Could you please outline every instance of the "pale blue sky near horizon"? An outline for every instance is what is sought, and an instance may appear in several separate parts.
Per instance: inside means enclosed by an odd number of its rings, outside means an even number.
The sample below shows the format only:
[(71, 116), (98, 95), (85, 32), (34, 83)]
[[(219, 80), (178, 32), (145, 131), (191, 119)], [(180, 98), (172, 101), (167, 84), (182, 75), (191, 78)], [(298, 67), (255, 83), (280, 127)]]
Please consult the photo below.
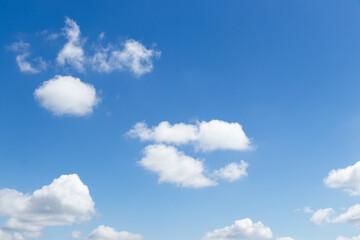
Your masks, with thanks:
[[(90, 221), (70, 226), (50, 227), (43, 229), (47, 236), (39, 239), (65, 240), (73, 230), (81, 230), (85, 236), (100, 224), (139, 234), (150, 240), (199, 240), (208, 232), (233, 224), (235, 220), (250, 218), (270, 227), (276, 238), (290, 236), (297, 240), (334, 240), (339, 236), (353, 237), (360, 235), (360, 230), (351, 224), (326, 224), (317, 227), (309, 223), (311, 214), (295, 211), (308, 206), (314, 210), (332, 207), (339, 212), (359, 202), (359, 196), (350, 196), (341, 190), (326, 187), (323, 181), (331, 170), (353, 165), (360, 160), (360, 2), (355, 0), (313, 0), (169, 1), (44, 1), (4, 1), (0, 2), (0, 92), (0, 189), (9, 188), (29, 194), (64, 174), (76, 173), (89, 188), (97, 213)], [(230, 162), (243, 160), (249, 163), (248, 176), (235, 182), (219, 181), (218, 186), (195, 189), (179, 187), (169, 183), (158, 183), (158, 175), (139, 166), (143, 149), (148, 143), (129, 137), (126, 133), (138, 122), (144, 121), (151, 127), (163, 121), (190, 123), (214, 119), (239, 123), (256, 148), (251, 151), (224, 151), (202, 152), (186, 146), (179, 149), (192, 157), (204, 159), (207, 167), (217, 169)], [(88, 69), (84, 72), (56, 66), (54, 59), (66, 41), (63, 36), (51, 41), (45, 39), (43, 32), (60, 34), (67, 16), (79, 25), (84, 42), (84, 49), (90, 49), (101, 33), (105, 33), (104, 43), (111, 43), (132, 39), (161, 52), (161, 57), (153, 59), (153, 71), (138, 77), (128, 71), (101, 73)], [(102, 100), (90, 115), (82, 117), (54, 115), (40, 106), (34, 98), (34, 90), (56, 75), (70, 75), (94, 86)], [(16, 53), (8, 49), (11, 44), (21, 40), (30, 44), (31, 57), (41, 56), (51, 62), (47, 70), (36, 74), (20, 72), (16, 60)], [(0, 223), (4, 223), (8, 217), (0, 217)]]

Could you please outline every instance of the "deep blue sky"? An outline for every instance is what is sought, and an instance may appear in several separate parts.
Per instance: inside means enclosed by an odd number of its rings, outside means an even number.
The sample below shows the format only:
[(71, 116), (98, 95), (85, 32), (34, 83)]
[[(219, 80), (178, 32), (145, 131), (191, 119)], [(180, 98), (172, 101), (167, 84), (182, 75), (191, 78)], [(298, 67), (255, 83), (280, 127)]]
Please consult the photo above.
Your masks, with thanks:
[[(140, 234), (151, 240), (198, 240), (207, 232), (230, 225), (236, 220), (248, 217), (273, 229), (274, 237), (291, 236), (298, 240), (329, 240), (341, 235), (352, 237), (360, 233), (353, 225), (339, 224), (314, 226), (309, 223), (310, 214), (298, 213), (294, 209), (310, 206), (314, 209), (329, 207), (340, 209), (359, 202), (359, 197), (351, 197), (339, 190), (327, 188), (322, 181), (330, 170), (349, 166), (360, 160), (360, 3), (355, 0), (315, 0), (166, 1), (8, 1), (2, 0), (0, 7), (0, 188), (11, 188), (28, 194), (63, 174), (77, 173), (89, 188), (99, 214), (86, 224), (45, 229), (48, 239), (61, 240), (76, 228), (88, 233), (100, 224)], [(206, 159), (206, 164), (216, 169), (229, 162), (243, 159), (249, 162), (248, 177), (233, 183), (224, 182), (215, 187), (200, 189), (185, 189), (166, 183), (158, 184), (156, 175), (141, 168), (136, 162), (141, 159), (141, 151), (146, 144), (125, 135), (137, 121), (146, 121), (150, 127), (164, 121), (174, 123), (214, 119), (240, 123), (257, 148), (250, 152), (222, 151), (203, 153), (185, 147), (187, 154)], [(105, 42), (115, 42), (130, 38), (161, 51), (161, 57), (153, 62), (154, 70), (138, 78), (128, 72), (97, 73), (92, 71), (80, 73), (58, 67), (35, 75), (20, 72), (15, 59), (15, 54), (6, 47), (20, 40), (31, 44), (31, 54), (53, 60), (65, 41), (62, 37), (49, 43), (40, 33), (45, 30), (51, 33), (60, 33), (66, 16), (77, 22), (86, 40), (85, 47), (96, 40), (100, 32), (105, 32)], [(56, 75), (71, 75), (95, 86), (103, 100), (91, 115), (86, 117), (54, 116), (35, 102), (33, 92), (40, 84)]]

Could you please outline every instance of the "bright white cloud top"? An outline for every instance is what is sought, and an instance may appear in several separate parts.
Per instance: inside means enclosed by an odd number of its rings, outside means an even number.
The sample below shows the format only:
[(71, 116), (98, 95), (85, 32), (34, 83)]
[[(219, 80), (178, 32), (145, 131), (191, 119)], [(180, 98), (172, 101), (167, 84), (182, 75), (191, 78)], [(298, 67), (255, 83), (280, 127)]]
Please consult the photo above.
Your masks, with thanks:
[(60, 51), (56, 59), (58, 64), (62, 65), (68, 64), (73, 67), (80, 72), (84, 72), (84, 66), (85, 58), (81, 40), (80, 36), (81, 32), (80, 33), (80, 28), (75, 21), (67, 17), (66, 17), (65, 21), (64, 34), (68, 41)]
[(50, 111), (55, 115), (59, 116), (63, 115), (84, 116), (88, 115), (92, 113), (95, 106), (100, 102), (100, 98), (96, 95), (96, 90), (93, 85), (82, 82), (79, 78), (75, 78), (71, 76), (62, 76), (58, 75), (53, 78), (49, 80), (44, 82), (40, 87), (35, 90), (34, 95), (39, 102), (41, 106)]
[(136, 76), (140, 76), (153, 70), (153, 58), (157, 58), (161, 56), (161, 52), (153, 49), (148, 49), (142, 44), (135, 40), (131, 39), (123, 43), (122, 49), (109, 44), (106, 48), (102, 47), (95, 54), (92, 58), (91, 61), (93, 69), (100, 72), (106, 72), (108, 73), (116, 70), (119, 71), (123, 71), (127, 70), (133, 72)]
[(278, 240), (296, 240), (291, 237), (282, 237), (280, 238), (275, 239)]
[(204, 176), (205, 169), (202, 161), (198, 160), (186, 155), (182, 152), (178, 151), (175, 147), (171, 146), (167, 146), (162, 144), (148, 145), (143, 151), (144, 155), (139, 164), (145, 168), (151, 171), (159, 174), (159, 183), (166, 182), (173, 183), (179, 186), (193, 188), (199, 188), (203, 187), (214, 186), (218, 184), (216, 182)]
[[(45, 227), (70, 225), (90, 220), (93, 214), (95, 214), (94, 203), (90, 195), (88, 187), (84, 184), (76, 174), (64, 175), (54, 180), (50, 185), (45, 186), (29, 195), (10, 189), (4, 189), (0, 190), (0, 216), (9, 217), (3, 226), (3, 229), (14, 231), (26, 237), (41, 237), (41, 232)], [(14, 234), (12, 239), (22, 239), (15, 237), (20, 236)], [(4, 234), (2, 231), (0, 234)]]
[(248, 174), (246, 170), (249, 165), (248, 163), (242, 160), (240, 163), (231, 163), (220, 169), (215, 171), (215, 176), (217, 176), (222, 179), (224, 179), (230, 182), (233, 182), (247, 176)]
[(101, 225), (90, 233), (90, 235), (86, 238), (84, 239), (93, 240), (142, 240), (143, 238), (140, 234), (136, 234), (124, 231), (119, 232), (114, 229), (113, 228)]
[(358, 162), (353, 165), (347, 167), (343, 169), (332, 170), (324, 181), (326, 185), (327, 186), (331, 188), (344, 188), (345, 191), (349, 192), (350, 195), (360, 195), (360, 162)]
[(269, 239), (273, 237), (272, 230), (268, 227), (264, 226), (262, 222), (254, 223), (251, 219), (247, 218), (246, 219), (238, 220), (232, 225), (221, 229), (217, 229), (213, 231), (206, 234), (201, 240), (225, 240), (246, 239)]
[(157, 126), (150, 128), (147, 127), (146, 123), (141, 122), (136, 124), (133, 129), (128, 132), (130, 136), (139, 138), (143, 141), (153, 141), (159, 143), (163, 143), (179, 145), (184, 144), (193, 144), (196, 149), (206, 152), (217, 150), (233, 150), (244, 151), (253, 149), (250, 139), (246, 135), (242, 127), (239, 123), (231, 123), (219, 120), (212, 120), (208, 122), (204, 121), (193, 124), (188, 124), (180, 123), (172, 125), (166, 121), (162, 122)]

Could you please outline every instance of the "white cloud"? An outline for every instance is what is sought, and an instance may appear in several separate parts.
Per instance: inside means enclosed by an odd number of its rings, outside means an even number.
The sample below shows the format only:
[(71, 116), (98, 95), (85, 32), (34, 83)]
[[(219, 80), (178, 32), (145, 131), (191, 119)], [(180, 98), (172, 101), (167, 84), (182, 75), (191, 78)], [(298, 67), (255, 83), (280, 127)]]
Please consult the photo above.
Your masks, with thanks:
[(16, 60), (18, 65), (21, 72), (32, 73), (38, 73), (46, 69), (48, 64), (41, 58), (43, 57), (38, 57), (31, 60), (31, 62), (30, 63), (27, 59), (29, 55), (29, 53), (23, 53), (25, 54), (18, 55), (16, 56)]
[(360, 162), (357, 162), (357, 163), (351, 166), (349, 166), (343, 169), (332, 170), (326, 179), (324, 179), (324, 182), (328, 187), (333, 188), (345, 188), (345, 191), (349, 192), (350, 195), (360, 195)]
[(24, 240), (24, 237), (19, 233), (8, 233), (4, 231), (0, 230), (0, 239), (3, 240)]
[(143, 152), (144, 156), (139, 162), (141, 166), (151, 171), (159, 174), (159, 182), (168, 182), (173, 183), (179, 186), (193, 188), (199, 188), (203, 187), (214, 186), (218, 184), (210, 179), (204, 176), (204, 170), (203, 162), (186, 155), (182, 152), (178, 151), (175, 147), (171, 146), (167, 146), (162, 144), (157, 144), (155, 145), (150, 145), (145, 148)]
[(9, 50), (16, 52), (20, 52), (22, 54), (17, 55), (16, 58), (17, 63), (21, 72), (30, 73), (38, 73), (46, 69), (48, 64), (47, 62), (42, 59), (42, 57), (37, 57), (30, 60), (28, 60), (30, 54), (29, 52), (30, 44), (25, 42), (21, 41), (13, 43), (13, 44), (8, 47)]
[[(131, 39), (126, 41), (121, 49), (109, 44), (106, 48), (101, 47), (99, 51), (96, 52), (91, 61), (94, 70), (101, 72), (106, 72), (108, 73), (116, 70), (121, 71), (127, 70), (133, 72), (135, 75), (140, 76), (153, 70), (153, 58), (160, 57), (161, 53), (153, 49), (148, 49), (142, 44), (135, 40)], [(104, 37), (103, 33), (99, 37), (100, 40)]]
[(307, 206), (303, 208), (303, 212), (306, 213), (313, 213), (313, 211), (311, 207)]
[(100, 99), (96, 94), (96, 90), (93, 85), (81, 82), (79, 78), (75, 78), (71, 76), (62, 76), (58, 75), (53, 78), (49, 80), (44, 82), (40, 87), (35, 90), (34, 94), (35, 98), (39, 101), (41, 106), (50, 111), (55, 115), (65, 115), (84, 116), (92, 113), (95, 106), (99, 103)]
[(137, 137), (144, 141), (153, 141), (159, 143), (177, 144), (176, 145), (191, 143), (199, 150), (206, 151), (211, 151), (220, 149), (225, 150), (236, 150), (243, 151), (252, 149), (251, 142), (244, 132), (242, 126), (238, 123), (231, 123), (219, 120), (211, 120), (210, 122), (202, 121), (195, 124), (187, 124), (181, 123), (172, 125), (165, 121), (160, 123), (160, 124), (149, 129), (145, 123), (138, 123), (130, 130), (128, 134), (133, 137)]
[(234, 163), (236, 162), (231, 163), (220, 169), (215, 171), (215, 175), (230, 182), (232, 182), (240, 179), (241, 178), (245, 177), (248, 175), (246, 170), (249, 165), (248, 163), (242, 160), (240, 163)]
[(331, 222), (331, 221), (330, 217), (336, 212), (331, 208), (328, 208), (324, 209), (320, 209), (315, 212), (310, 219), (310, 223), (314, 224), (315, 225), (320, 225), (324, 222)]
[(72, 232), (70, 236), (70, 238), (76, 239), (80, 239), (82, 234), (81, 231), (75, 231), (77, 230), (73, 231)]
[(356, 237), (348, 238), (343, 236), (339, 236), (336, 240), (360, 240), (360, 235)]
[(277, 240), (296, 240), (290, 237), (280, 237), (282, 238), (277, 238)]
[(26, 237), (39, 237), (43, 228), (51, 226), (58, 226), (71, 225), (75, 223), (79, 223), (90, 220), (92, 215), (95, 213), (94, 205), (87, 186), (83, 184), (79, 177), (75, 174), (70, 175), (63, 175), (55, 180), (49, 185), (45, 186), (29, 195), (10, 189), (4, 189), (0, 190), (0, 216), (10, 217), (3, 226), (4, 229), (21, 233)]
[(84, 55), (83, 44), (80, 37), (81, 32), (79, 27), (75, 21), (67, 17), (66, 16), (65, 22), (64, 33), (68, 41), (61, 50), (58, 54), (57, 59), (58, 64), (63, 65), (68, 64), (72, 66), (81, 73), (85, 70), (83, 66), (86, 60)]
[(247, 218), (246, 219), (238, 220), (232, 225), (221, 229), (217, 229), (213, 231), (206, 234), (201, 240), (225, 240), (246, 239), (268, 239), (272, 238), (272, 233), (271, 229), (265, 226), (260, 222), (254, 223), (251, 219)]
[(114, 229), (113, 228), (101, 225), (92, 232), (86, 239), (93, 240), (142, 240), (143, 238), (141, 235), (128, 232), (124, 231), (118, 232)]
[(346, 209), (348, 210), (343, 213), (338, 215), (335, 215), (335, 211), (331, 208), (323, 209), (321, 209), (315, 212), (312, 216), (310, 220), (311, 223), (316, 225), (320, 225), (325, 222), (330, 223), (348, 223), (353, 224), (357, 227), (360, 228), (360, 204), (356, 204)]
[(339, 223), (350, 223), (355, 224), (356, 227), (360, 228), (360, 204), (355, 204), (355, 205), (350, 207), (345, 213), (341, 214), (332, 220), (332, 222)]

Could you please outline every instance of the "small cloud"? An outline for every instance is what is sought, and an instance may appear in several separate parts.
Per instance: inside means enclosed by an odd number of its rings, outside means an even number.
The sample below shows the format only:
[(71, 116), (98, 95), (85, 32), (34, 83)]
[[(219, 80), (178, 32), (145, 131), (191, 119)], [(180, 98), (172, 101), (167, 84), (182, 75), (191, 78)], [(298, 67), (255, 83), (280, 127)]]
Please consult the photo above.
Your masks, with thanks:
[(71, 76), (62, 76), (58, 75), (53, 78), (49, 80), (44, 82), (40, 87), (35, 90), (34, 95), (39, 102), (41, 106), (50, 111), (55, 115), (59, 116), (64, 115), (81, 116), (85, 116), (90, 114), (93, 112), (93, 108), (102, 100), (96, 95), (96, 90), (93, 85), (82, 82), (79, 78), (75, 78)]
[(204, 170), (203, 162), (199, 160), (186, 155), (182, 152), (178, 151), (175, 147), (171, 146), (167, 146), (162, 144), (158, 144), (154, 145), (150, 145), (145, 148), (143, 152), (144, 155), (139, 163), (143, 167), (146, 169), (159, 174), (159, 183), (166, 182), (173, 183), (177, 185), (182, 187), (193, 188), (201, 188), (205, 187), (214, 186), (218, 184), (204, 175), (205, 168)]
[(129, 71), (133, 73), (139, 77), (153, 70), (153, 58), (159, 58), (162, 52), (152, 49), (148, 49), (142, 44), (136, 40), (130, 39), (123, 43), (123, 48), (114, 47), (113, 45), (108, 45), (106, 48), (102, 47), (98, 50), (92, 58), (91, 61), (93, 69), (100, 72), (104, 72), (108, 73), (116, 70), (119, 71)]
[(224, 179), (230, 182), (233, 182), (247, 176), (248, 175), (246, 170), (249, 165), (248, 163), (242, 160), (240, 163), (234, 163), (236, 162), (231, 163), (220, 169), (215, 171), (215, 176), (220, 177), (218, 178)]
[(84, 239), (91, 240), (143, 240), (143, 238), (140, 234), (136, 234), (124, 231), (119, 232), (112, 228), (102, 225), (97, 228), (91, 232), (89, 236)]
[(254, 240), (259, 239), (270, 239), (273, 235), (271, 229), (268, 227), (264, 226), (262, 222), (254, 223), (251, 219), (247, 218), (246, 219), (238, 220), (232, 225), (221, 229), (217, 229), (213, 231), (206, 234), (201, 240), (224, 240), (245, 239), (250, 239)]

